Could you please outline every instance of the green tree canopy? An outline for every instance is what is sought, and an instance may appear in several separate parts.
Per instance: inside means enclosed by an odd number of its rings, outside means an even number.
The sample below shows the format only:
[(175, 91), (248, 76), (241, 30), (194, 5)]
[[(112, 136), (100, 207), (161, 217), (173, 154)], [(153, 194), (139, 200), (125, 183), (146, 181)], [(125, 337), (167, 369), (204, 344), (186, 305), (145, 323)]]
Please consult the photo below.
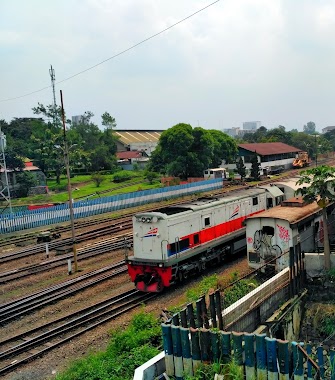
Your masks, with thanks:
[(204, 170), (210, 167), (216, 167), (220, 165), (223, 159), (231, 160), (237, 150), (235, 141), (222, 132), (214, 130), (206, 130), (200, 127), (193, 128), (188, 124), (180, 123), (165, 131), (161, 134), (159, 142), (151, 157), (150, 170), (162, 172), (175, 176), (178, 176), (182, 178), (202, 176)]
[(300, 187), (296, 192), (296, 194), (301, 194), (304, 200), (310, 203), (316, 201), (322, 210), (323, 219), (324, 247), (325, 269), (328, 270), (331, 268), (330, 253), (330, 248), (328, 232), (327, 217), (327, 213), (326, 208), (329, 203), (335, 201), (335, 168), (326, 165), (322, 165), (314, 168), (303, 171), (300, 174), (300, 178), (297, 182), (298, 185), (302, 185), (306, 184), (310, 186), (306, 186)]

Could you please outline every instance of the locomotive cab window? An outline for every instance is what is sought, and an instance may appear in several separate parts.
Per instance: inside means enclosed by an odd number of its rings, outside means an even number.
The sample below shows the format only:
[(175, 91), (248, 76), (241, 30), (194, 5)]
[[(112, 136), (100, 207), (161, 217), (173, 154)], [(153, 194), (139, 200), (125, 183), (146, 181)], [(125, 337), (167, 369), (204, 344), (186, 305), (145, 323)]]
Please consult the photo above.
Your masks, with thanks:
[(210, 216), (204, 216), (203, 219), (203, 226), (206, 227), (210, 226), (211, 225)]
[(258, 205), (258, 197), (254, 197), (253, 199), (252, 197), (252, 202), (253, 206)]

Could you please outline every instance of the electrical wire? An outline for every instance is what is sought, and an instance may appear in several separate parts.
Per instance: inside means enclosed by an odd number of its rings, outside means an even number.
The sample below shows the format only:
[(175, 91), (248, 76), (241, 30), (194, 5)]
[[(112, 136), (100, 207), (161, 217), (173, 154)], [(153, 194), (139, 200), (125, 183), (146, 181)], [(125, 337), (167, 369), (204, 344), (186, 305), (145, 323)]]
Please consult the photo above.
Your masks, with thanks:
[[(156, 37), (162, 34), (176, 26), (189, 19), (201, 12), (221, 1), (222, 0), (216, 0), (211, 3), (195, 12), (188, 16), (182, 19), (162, 30), (148, 37), (126, 49), (98, 63), (85, 69), (70, 76), (55, 83), (55, 84), (59, 84), (69, 80), (76, 77), (97, 67), (135, 48)], [(51, 87), (51, 85), (39, 89), (26, 94), (10, 98), (0, 100), (0, 102), (5, 102), (14, 100), (29, 96), (36, 93), (43, 91)]]

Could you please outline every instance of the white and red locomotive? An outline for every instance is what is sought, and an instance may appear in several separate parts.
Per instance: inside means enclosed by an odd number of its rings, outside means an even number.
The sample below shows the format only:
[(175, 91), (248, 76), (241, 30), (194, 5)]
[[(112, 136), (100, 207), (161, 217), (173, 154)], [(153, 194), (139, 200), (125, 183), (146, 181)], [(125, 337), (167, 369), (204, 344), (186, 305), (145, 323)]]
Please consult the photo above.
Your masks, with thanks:
[(275, 205), (280, 203), (284, 195), (278, 188), (266, 186), (265, 187), (232, 192), (221, 198), (201, 198), (186, 204), (162, 208), (155, 211), (136, 214), (133, 218), (133, 256), (127, 257), (128, 272), (137, 289), (147, 292), (159, 292), (173, 284), (186, 278), (191, 274), (203, 272), (207, 265), (219, 262), (227, 255), (231, 255), (246, 248), (244, 220), (249, 216), (254, 215), (267, 209), (269, 205)]

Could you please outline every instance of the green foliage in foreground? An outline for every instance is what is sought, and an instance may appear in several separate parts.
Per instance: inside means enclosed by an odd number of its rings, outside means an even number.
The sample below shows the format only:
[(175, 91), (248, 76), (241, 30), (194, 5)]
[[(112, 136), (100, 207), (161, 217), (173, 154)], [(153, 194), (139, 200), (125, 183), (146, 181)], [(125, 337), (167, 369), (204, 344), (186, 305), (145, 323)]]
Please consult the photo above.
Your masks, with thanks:
[(127, 329), (113, 332), (111, 341), (106, 351), (104, 352), (93, 353), (82, 359), (74, 362), (66, 371), (56, 376), (56, 380), (123, 380), (132, 379), (134, 374), (135, 369), (156, 355), (161, 351), (161, 327), (159, 322), (155, 319), (153, 315), (142, 312), (133, 317), (131, 323)]
[(225, 364), (218, 363), (218, 362), (211, 364), (205, 365), (207, 364), (201, 364), (193, 376), (185, 376), (184, 379), (187, 380), (211, 380), (215, 378), (215, 374), (219, 374), (224, 375), (224, 378), (232, 380), (244, 380), (244, 375), (242, 367), (239, 366), (233, 361)]

